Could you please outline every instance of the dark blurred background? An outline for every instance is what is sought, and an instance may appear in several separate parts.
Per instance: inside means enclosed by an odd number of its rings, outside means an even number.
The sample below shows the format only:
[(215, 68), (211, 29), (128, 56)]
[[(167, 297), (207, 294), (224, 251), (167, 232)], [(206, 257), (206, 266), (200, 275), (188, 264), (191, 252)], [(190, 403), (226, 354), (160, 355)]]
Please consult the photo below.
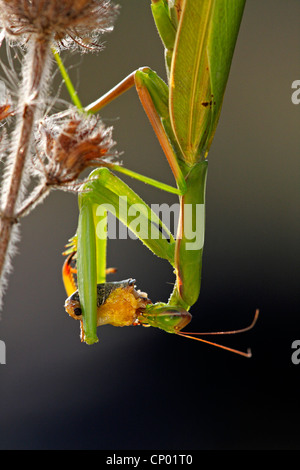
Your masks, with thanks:
[[(22, 222), (22, 237), (14, 264), (0, 325), (0, 339), (6, 342), (7, 364), (0, 366), (0, 449), (187, 449), (299, 449), (299, 408), (300, 366), (292, 363), (292, 341), (300, 339), (299, 284), (299, 193), (300, 107), (291, 103), (292, 82), (300, 78), (299, 41), (300, 4), (298, 0), (252, 0), (247, 2), (217, 131), (209, 156), (206, 225), (202, 289), (198, 303), (192, 309), (193, 321), (189, 329), (196, 331), (216, 331), (243, 327), (251, 322), (256, 308), (260, 309), (260, 317), (255, 329), (242, 335), (219, 338), (229, 346), (245, 350), (250, 346), (254, 355), (250, 360), (206, 345), (149, 328), (117, 328), (106, 326), (99, 329), (99, 343), (90, 347), (80, 342), (79, 325), (64, 312), (65, 294), (61, 279), (62, 251), (65, 243), (76, 230), (78, 213), (76, 196), (56, 191)], [(64, 57), (83, 103), (87, 104), (100, 96), (138, 67), (148, 65), (165, 78), (163, 51), (152, 19), (149, 0), (119, 0), (122, 8), (113, 33), (105, 37), (106, 49), (98, 55)], [(114, 136), (126, 167), (170, 184), (174, 182), (168, 165), (133, 88), (101, 112), (106, 124), (114, 126)], [(166, 301), (172, 289), (173, 274), (167, 262), (154, 257), (138, 240), (114, 240), (109, 243), (108, 265), (118, 267), (118, 274), (111, 276), (112, 280), (135, 277), (139, 287), (147, 292), (153, 301)], [(124, 178), (148, 203), (177, 202), (176, 197)], [(68, 99), (63, 90), (60, 97)]]

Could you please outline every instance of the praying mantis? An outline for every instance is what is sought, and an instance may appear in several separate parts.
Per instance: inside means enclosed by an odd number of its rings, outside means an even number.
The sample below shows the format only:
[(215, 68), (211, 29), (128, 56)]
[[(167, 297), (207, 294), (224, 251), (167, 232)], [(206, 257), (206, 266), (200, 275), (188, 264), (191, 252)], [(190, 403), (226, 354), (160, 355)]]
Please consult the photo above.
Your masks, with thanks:
[[(63, 278), (68, 298), (65, 304), (66, 311), (73, 317), (80, 320), (82, 340), (88, 344), (97, 343), (97, 326), (108, 323), (118, 326), (139, 325), (158, 327), (167, 332), (199, 340), (211, 344), (216, 344), (193, 336), (189, 333), (181, 331), (191, 320), (190, 308), (194, 305), (200, 294), (205, 222), (205, 198), (208, 163), (207, 156), (216, 130), (232, 59), (245, 4), (245, 0), (230, 1), (226, 0), (152, 0), (152, 14), (164, 47), (167, 78), (167, 83), (148, 67), (136, 70), (98, 100), (80, 110), (89, 115), (99, 111), (131, 87), (135, 87), (140, 100), (169, 164), (175, 180), (175, 188), (138, 174), (119, 165), (109, 164), (94, 170), (82, 186), (78, 197), (79, 207), (78, 228), (65, 253), (69, 255), (63, 266)], [(106, 210), (113, 211), (155, 255), (168, 261), (173, 268), (176, 278), (173, 290), (167, 302), (152, 303), (144, 293), (136, 290), (134, 279), (113, 283), (106, 282)], [(180, 214), (176, 238), (152, 210), (132, 189), (113, 173), (120, 172), (178, 196), (180, 204)], [(139, 207), (139, 226), (132, 224), (133, 218), (130, 208), (135, 205)], [(253, 323), (245, 328), (218, 334), (242, 332), (252, 328), (259, 314), (257, 310)], [(187, 237), (186, 225), (192, 223), (194, 239)], [(73, 277), (71, 264), (74, 258), (76, 254), (76, 285)], [(251, 352), (245, 353), (218, 344), (222, 348), (249, 357)], [(158, 236), (150, 237), (154, 227)]]

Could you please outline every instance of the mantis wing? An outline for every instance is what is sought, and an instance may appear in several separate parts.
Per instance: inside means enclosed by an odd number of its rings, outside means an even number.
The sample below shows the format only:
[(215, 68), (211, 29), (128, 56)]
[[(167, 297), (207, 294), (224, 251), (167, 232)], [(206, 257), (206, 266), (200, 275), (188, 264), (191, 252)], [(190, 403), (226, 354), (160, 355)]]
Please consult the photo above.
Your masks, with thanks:
[(206, 157), (213, 138), (219, 117), (236, 41), (245, 4), (245, 0), (235, 0), (234, 2), (226, 0), (204, 0), (200, 1), (186, 0), (182, 3), (182, 8), (172, 59), (170, 78), (170, 85), (169, 108), (172, 127), (187, 164), (192, 165)]

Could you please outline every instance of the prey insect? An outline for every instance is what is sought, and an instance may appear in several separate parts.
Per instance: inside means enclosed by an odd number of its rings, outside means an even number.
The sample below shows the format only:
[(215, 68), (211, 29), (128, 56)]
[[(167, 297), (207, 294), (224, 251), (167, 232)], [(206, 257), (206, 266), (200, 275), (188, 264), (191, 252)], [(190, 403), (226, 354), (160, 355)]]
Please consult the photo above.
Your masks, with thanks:
[[(229, 2), (225, 0), (194, 2), (190, 0), (152, 0), (152, 13), (165, 49), (167, 83), (148, 67), (144, 67), (131, 74), (98, 100), (80, 111), (89, 114), (96, 113), (127, 90), (134, 86), (169, 164), (176, 182), (175, 188), (138, 174), (119, 165), (107, 164), (93, 171), (88, 180), (82, 186), (79, 196), (79, 219), (77, 231), (69, 249), (76, 252), (76, 284), (70, 264), (75, 255), (66, 260), (63, 271), (64, 282), (68, 296), (65, 309), (72, 317), (81, 320), (82, 340), (89, 344), (98, 342), (96, 327), (107, 323), (120, 326), (131, 325), (155, 326), (167, 332), (194, 339), (249, 357), (251, 352), (242, 352), (198, 338), (202, 333), (194, 334), (181, 331), (191, 320), (190, 308), (196, 303), (200, 293), (205, 222), (205, 199), (208, 162), (207, 157), (215, 132), (220, 113), (234, 49), (243, 12), (245, 1)], [(168, 302), (152, 303), (147, 296), (136, 291), (133, 281), (129, 280), (113, 284), (106, 281), (106, 236), (107, 212), (112, 207), (116, 216), (157, 256), (169, 262), (174, 269), (176, 280)], [(143, 200), (127, 185), (112, 172), (122, 173), (163, 190), (171, 192), (179, 197), (180, 209), (179, 223), (175, 237)], [(140, 209), (139, 228), (132, 224), (131, 207), (137, 203)], [(251, 325), (243, 329), (226, 332), (230, 334), (246, 331), (253, 327), (258, 317), (258, 310)], [(187, 232), (188, 222), (192, 227), (193, 238)], [(160, 236), (150, 237), (155, 226)], [(99, 222), (103, 228), (100, 237), (98, 232)], [(98, 207), (104, 209), (99, 216)]]
[[(127, 280), (97, 284), (97, 326), (108, 324), (115, 326), (127, 326), (136, 325), (164, 327), (165, 330), (171, 332), (178, 332), (190, 322), (191, 318), (191, 314), (183, 310), (176, 310), (171, 307), (168, 311), (162, 303), (162, 313), (159, 315), (156, 307), (156, 319), (147, 312), (147, 307), (153, 304), (146, 293), (136, 289), (135, 283), (136, 279), (129, 279)], [(75, 278), (76, 272), (76, 268), (71, 266), (74, 261), (75, 251), (66, 258), (63, 267), (62, 274), (66, 292), (70, 294), (65, 303), (65, 311), (73, 318), (81, 321), (82, 328), (82, 312), (80, 300)], [(115, 271), (115, 268), (110, 268), (105, 271), (109, 274), (111, 270)]]

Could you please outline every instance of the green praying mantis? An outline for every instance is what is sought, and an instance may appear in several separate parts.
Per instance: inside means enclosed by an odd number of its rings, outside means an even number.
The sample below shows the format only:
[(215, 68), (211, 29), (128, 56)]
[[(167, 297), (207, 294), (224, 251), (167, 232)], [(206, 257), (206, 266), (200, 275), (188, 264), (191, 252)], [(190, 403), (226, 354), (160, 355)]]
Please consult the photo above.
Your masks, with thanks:
[[(89, 344), (97, 343), (97, 326), (108, 323), (119, 326), (134, 324), (157, 327), (169, 332), (199, 340), (211, 344), (215, 344), (181, 331), (191, 319), (189, 311), (198, 299), (200, 293), (205, 222), (204, 215), (206, 184), (208, 163), (207, 157), (216, 129), (240, 24), (246, 0), (224, 0), (152, 0), (152, 14), (164, 47), (167, 76), (167, 84), (148, 66), (135, 71), (102, 97), (83, 109), (77, 99), (76, 103), (80, 110), (88, 114), (96, 113), (127, 90), (134, 86), (169, 164), (175, 179), (176, 188), (153, 180), (118, 165), (108, 164), (91, 172), (87, 182), (82, 185), (79, 195), (79, 214), (78, 229), (69, 246), (68, 257), (63, 270), (65, 285), (68, 296), (65, 306), (69, 314), (81, 320), (82, 330), (82, 340)], [(143, 243), (157, 256), (168, 261), (174, 269), (176, 279), (173, 290), (167, 302), (151, 303), (144, 294), (134, 289), (134, 280), (111, 283), (106, 282), (106, 256), (107, 242), (105, 232), (107, 211), (112, 209), (119, 219), (128, 226)], [(163, 190), (177, 194), (180, 202), (180, 214), (176, 238), (152, 210), (132, 189), (113, 173), (120, 172)], [(76, 253), (77, 285), (74, 285), (70, 267), (74, 252)], [(130, 208), (136, 204), (139, 208), (139, 226), (133, 224), (134, 218)], [(242, 332), (252, 328), (257, 318), (258, 310), (250, 327), (218, 334)], [(216, 346), (250, 357), (250, 352), (245, 353), (220, 345)], [(188, 223), (192, 225), (193, 241), (187, 234), (186, 227)], [(150, 236), (155, 226), (157, 236)], [(59, 65), (63, 69), (60, 59), (56, 54)], [(99, 223), (103, 229), (99, 235)], [(131, 309), (128, 317), (128, 304)]]

